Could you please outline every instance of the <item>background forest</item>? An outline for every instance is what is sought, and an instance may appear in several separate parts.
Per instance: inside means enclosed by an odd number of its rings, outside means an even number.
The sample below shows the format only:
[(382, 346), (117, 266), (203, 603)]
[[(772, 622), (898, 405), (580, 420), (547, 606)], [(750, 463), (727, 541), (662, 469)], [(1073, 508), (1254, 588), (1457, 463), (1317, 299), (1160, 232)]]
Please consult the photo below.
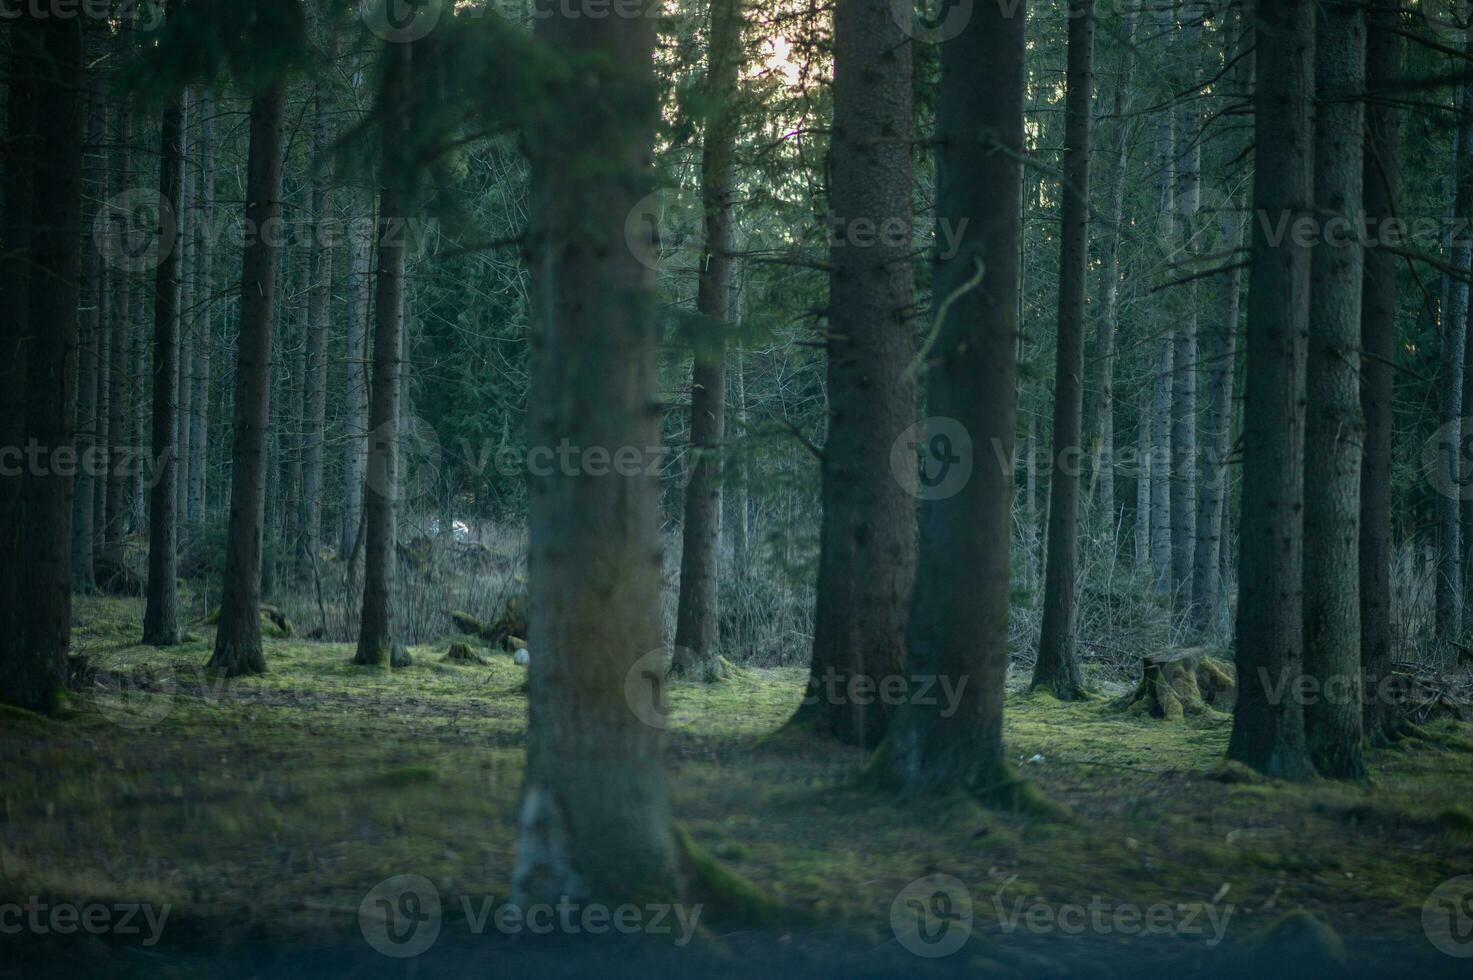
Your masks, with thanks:
[[(918, 10), (894, 0), (0, 0), (5, 93), (0, 300), (0, 930), (24, 967), (251, 975), (433, 968), (648, 972), (676, 962), (701, 974), (762, 967), (826, 974), (1246, 972), (1276, 961), (1305, 973), (1450, 975), (1473, 950), (1473, 614), (1473, 343), (1473, 13), (1450, 0), (951, 0)], [(613, 964), (585, 918), (539, 945), (480, 941), (558, 903), (645, 914)], [(110, 913), (87, 938), (55, 925), (62, 906)], [(119, 927), (126, 904), (150, 943)]]

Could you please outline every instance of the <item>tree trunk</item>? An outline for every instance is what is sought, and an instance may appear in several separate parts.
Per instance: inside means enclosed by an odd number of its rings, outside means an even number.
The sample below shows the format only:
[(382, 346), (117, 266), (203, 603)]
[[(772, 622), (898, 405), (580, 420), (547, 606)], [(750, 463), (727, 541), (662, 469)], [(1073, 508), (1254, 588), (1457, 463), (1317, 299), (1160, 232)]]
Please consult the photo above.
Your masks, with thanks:
[(374, 223), (373, 206), (367, 195), (356, 186), (351, 193), (348, 219), (349, 253), (347, 292), (346, 384), (343, 527), (339, 551), (340, 557), (346, 559), (353, 551), (361, 520), (366, 466), (366, 442), (368, 427), (368, 388), (366, 372), (366, 341), (370, 302), (369, 290), (372, 234)]
[(1095, 459), (1102, 529), (1113, 536), (1117, 514), (1114, 463), (1114, 379), (1118, 353), (1120, 265), (1120, 248), (1123, 235), (1125, 187), (1129, 163), (1129, 126), (1125, 118), (1134, 71), (1136, 8), (1132, 5), (1125, 13), (1121, 33), (1124, 40), (1113, 95), (1114, 138), (1105, 158), (1111, 166), (1106, 192), (1108, 225), (1100, 259), (1100, 313), (1096, 328), (1096, 357), (1099, 373), (1088, 414), (1090, 446)]
[[(143, 533), (147, 528), (149, 481), (154, 476), (154, 468), (162, 463), (149, 449), (145, 437), (152, 414), (149, 388), (145, 381), (150, 368), (148, 355), (150, 332), (145, 329), (150, 289), (145, 283), (143, 275), (139, 274), (135, 278), (130, 294), (131, 308), (129, 315), (129, 346), (125, 361), (128, 365), (128, 381), (132, 396), (129, 407), (129, 444), (134, 456), (134, 464), (130, 469), (129, 526), (132, 533)], [(141, 163), (139, 156), (133, 156), (134, 165)]]
[(1151, 552), (1151, 531), (1150, 508), (1152, 496), (1152, 465), (1153, 461), (1152, 446), (1153, 436), (1151, 430), (1152, 414), (1149, 406), (1142, 401), (1138, 409), (1136, 470), (1137, 474), (1135, 520), (1134, 529), (1135, 551), (1134, 557), (1137, 568), (1144, 568), (1149, 564)]
[[(1195, 630), (1204, 637), (1216, 637), (1225, 632), (1226, 596), (1222, 573), (1222, 555), (1228, 544), (1223, 534), (1230, 487), (1230, 472), (1227, 462), (1231, 449), (1234, 383), (1242, 277), (1239, 255), (1243, 240), (1244, 215), (1236, 198), (1229, 198), (1219, 216), (1219, 239), (1226, 269), (1215, 276), (1218, 312), (1215, 328), (1207, 331), (1205, 356), (1208, 378), (1200, 460), (1192, 606)], [(1235, 18), (1236, 37), (1227, 52), (1236, 62), (1231, 72), (1227, 96), (1238, 101), (1251, 97), (1253, 78), (1252, 0), (1244, 0), (1246, 7), (1238, 7)]]
[(20, 630), (0, 639), (0, 701), (28, 710), (49, 712), (56, 709), (65, 679), (71, 620), (71, 530), (74, 486), (72, 472), (60, 463), (60, 451), (73, 449), (78, 343), (78, 313), (81, 264), (81, 195), (83, 118), (83, 20), (31, 15), (37, 19), (23, 27), (25, 38), (41, 41), (34, 64), (34, 180), (32, 195), (24, 424), (26, 440), (44, 449), (51, 464), (28, 472), (22, 480), (20, 547), (6, 559), (18, 565), (15, 598)]
[[(152, 360), (153, 377), (152, 432), (153, 479), (150, 488), (148, 579), (142, 641), (155, 646), (172, 646), (180, 642), (177, 589), (178, 409), (179, 367), (179, 313), (182, 236), (175, 227), (175, 240), (159, 242), (159, 263), (155, 273)], [(159, 181), (160, 206), (182, 216), (182, 194), (184, 170), (184, 91), (173, 92), (162, 109)], [(170, 0), (168, 14), (177, 18), (180, 0)]]
[(1258, 82), (1255, 95), (1255, 164), (1252, 266), (1248, 305), (1243, 435), (1244, 455), (1239, 604), (1235, 636), (1239, 687), (1228, 757), (1273, 777), (1298, 780), (1314, 773), (1305, 746), (1303, 709), (1290, 693), (1302, 674), (1302, 564), (1304, 337), (1308, 322), (1310, 251), (1289, 234), (1271, 242), (1265, 226), (1313, 220), (1313, 128), (1314, 5), (1308, 0), (1279, 0), (1256, 11)]
[[(242, 256), (239, 342), (236, 369), (230, 509), (220, 613), (211, 666), (226, 676), (263, 673), (266, 668), (259, 623), (262, 537), (265, 501), (266, 442), (270, 405), (272, 342), (280, 247), (266, 235), (249, 239)], [(248, 225), (257, 228), (280, 221), (284, 99), (284, 83), (276, 79), (252, 97), (245, 212)]]
[[(1364, 779), (1358, 637), (1360, 633), (1357, 563), (1361, 453), (1365, 425), (1359, 400), (1360, 381), (1363, 249), (1357, 236), (1347, 235), (1342, 239), (1321, 237), (1313, 251), (1306, 389), (1305, 482), (1315, 490), (1304, 498), (1304, 668), (1325, 693), (1306, 705), (1305, 727), (1310, 757), (1321, 775), (1333, 778)], [(1364, 114), (1365, 13), (1358, 0), (1321, 0), (1316, 19), (1315, 211), (1323, 223), (1341, 216), (1351, 226), (1362, 217)]]
[[(29, 263), (32, 234), (33, 182), (36, 175), (36, 78), (42, 58), (42, 36), (36, 23), (28, 19), (11, 24), (5, 137), (0, 147), (4, 163), (4, 210), (0, 217), (0, 446), (23, 447), (26, 435), (25, 414), (26, 359), (30, 346), (28, 334), (31, 269)], [(24, 521), (22, 505), (26, 469), (16, 461), (0, 470), (0, 553), (8, 557), (0, 562), (0, 657), (8, 661), (23, 651), (18, 641), (22, 611), (17, 603), (20, 578), (19, 550)], [(6, 677), (0, 674), (0, 697), (13, 702)]]
[[(1391, 676), (1393, 644), (1390, 570), (1392, 562), (1392, 482), (1394, 367), (1396, 355), (1396, 256), (1373, 243), (1364, 252), (1362, 320), (1361, 400), (1366, 426), (1361, 483), (1361, 507), (1359, 540), (1360, 634), (1363, 691), (1373, 692), (1364, 705), (1363, 730), (1372, 744), (1382, 744), (1400, 736), (1403, 722), (1399, 706), (1380, 695), (1382, 683)], [(1398, 0), (1374, 0), (1369, 17), (1366, 66), (1367, 136), (1363, 181), (1364, 207), (1371, 227), (1396, 214), (1400, 173), (1399, 139), (1400, 117), (1391, 100), (1381, 93), (1401, 81), (1400, 6)]]
[(213, 297), (213, 204), (214, 158), (211, 140), (213, 103), (208, 89), (201, 85), (197, 101), (199, 148), (199, 187), (196, 212), (194, 249), (196, 288), (198, 308), (194, 316), (195, 334), (190, 421), (191, 428), (187, 515), (190, 523), (201, 523), (206, 519), (209, 409)]
[[(96, 590), (93, 550), (96, 538), (94, 522), (100, 438), (98, 413), (99, 361), (99, 338), (105, 329), (101, 308), (105, 292), (100, 251), (95, 246), (82, 248), (81, 257), (82, 269), (76, 417), (78, 466), (76, 471), (72, 542), (72, 587), (76, 593), (89, 594)], [(99, 80), (95, 75), (89, 80), (84, 167), (88, 198), (99, 203), (106, 195), (105, 167), (102, 161), (106, 109)], [(95, 203), (88, 207), (82, 223), (84, 228), (91, 229), (99, 206)]]
[(1160, 338), (1153, 379), (1150, 430), (1152, 441), (1150, 448), (1150, 551), (1152, 571), (1156, 590), (1163, 592), (1169, 589), (1172, 563), (1171, 512), (1171, 481), (1172, 392), (1174, 377), (1174, 335)]
[[(915, 420), (912, 242), (913, 209), (910, 140), (912, 121), (911, 48), (885, 0), (856, 0), (835, 10), (835, 131), (830, 152), (831, 265), (827, 383), (829, 420), (821, 467), (822, 518), (812, 661), (807, 693), (793, 720), (851, 745), (878, 745), (897, 707), (885, 698), (837, 696), (862, 684), (873, 690), (904, 673), (908, 607), (915, 569), (915, 499), (891, 469), (892, 450)], [(867, 226), (880, 230), (874, 239), (856, 233)], [(909, 466), (915, 450), (904, 447)]]
[(334, 19), (324, 18), (327, 72), (319, 76), (316, 88), (313, 139), (313, 183), (311, 193), (311, 217), (313, 233), (309, 263), (306, 366), (304, 405), (306, 416), (304, 424), (301, 528), (298, 575), (304, 579), (312, 577), (321, 549), (321, 506), (323, 491), (323, 459), (326, 422), (327, 352), (330, 319), (335, 225), (334, 207), (333, 122), (335, 108), (333, 71), (337, 53), (337, 25)]
[[(1463, 445), (1465, 402), (1473, 401), (1465, 391), (1465, 365), (1470, 292), (1466, 279), (1456, 279), (1448, 282), (1448, 303), (1443, 306), (1440, 367), (1441, 419), (1438, 465), (1443, 469), (1438, 481), (1443, 489), (1437, 496), (1438, 554), (1435, 595), (1435, 636), (1445, 658), (1451, 657), (1452, 643), (1461, 639), (1463, 591), (1459, 488), (1462, 484), (1460, 463)], [(1473, 212), (1473, 117), (1473, 79), (1464, 83), (1454, 150), (1455, 193), (1450, 262), (1466, 276), (1473, 268), (1473, 235), (1465, 221)], [(1473, 54), (1473, 26), (1465, 30), (1464, 51)]]
[(698, 283), (697, 310), (704, 320), (694, 357), (690, 412), (691, 466), (685, 501), (673, 671), (712, 681), (720, 675), (718, 573), (721, 514), (721, 459), (725, 417), (726, 350), (732, 273), (734, 162), (736, 128), (735, 94), (742, 60), (741, 35), (743, 17), (741, 0), (711, 0), (708, 63), (705, 98), (707, 110), (702, 158), (702, 204), (704, 213), (705, 245)]
[(357, 650), (353, 662), (362, 665), (408, 666), (411, 662), (407, 650), (396, 642), (395, 588), (397, 557), (396, 504), (400, 489), (398, 459), (404, 311), (405, 226), (415, 169), (405, 154), (411, 115), (408, 100), (413, 78), (413, 46), (406, 44), (390, 45), (382, 99), (385, 110), (381, 151), (375, 321), (365, 504), (365, 554), (364, 589)]
[[(730, 518), (723, 523), (730, 537), (734, 569), (746, 570), (751, 545), (750, 512), (749, 454), (745, 449), (738, 456), (735, 470), (730, 476), (731, 492), (726, 499)], [(745, 443), (747, 436), (748, 409), (745, 379), (745, 356), (743, 351), (735, 350), (731, 357), (733, 381), (731, 388), (732, 405), (731, 410), (738, 436)], [(739, 288), (733, 292), (733, 323), (740, 324), (741, 292)]]
[[(1196, 540), (1197, 394), (1198, 350), (1198, 301), (1197, 280), (1191, 280), (1177, 287), (1176, 333), (1173, 342), (1170, 474), (1171, 568), (1170, 587), (1174, 610), (1189, 612)], [(1194, 250), (1192, 220), (1200, 205), (1201, 169), (1200, 125), (1196, 94), (1203, 10), (1197, 0), (1186, 0), (1182, 7), (1180, 28), (1174, 46), (1181, 73), (1176, 86), (1180, 94), (1175, 110), (1176, 168), (1174, 248), (1179, 262), (1190, 264)]]
[[(662, 754), (663, 658), (659, 604), (661, 574), (658, 483), (642, 464), (631, 474), (596, 475), (558, 470), (529, 478), (531, 620), (527, 767), (520, 811), (513, 893), (515, 904), (561, 900), (669, 899), (679, 893), (678, 851)], [(625, 244), (626, 218), (652, 186), (650, 168), (657, 115), (653, 71), (654, 21), (648, 18), (594, 20), (563, 14), (540, 19), (534, 30), (552, 57), (574, 59), (581, 72), (553, 76), (546, 122), (528, 129), (527, 150), (531, 165), (532, 389), (547, 394), (529, 404), (529, 443), (534, 446), (634, 447), (641, 453), (658, 442), (655, 275), (653, 241)]]
[(176, 404), (176, 523), (182, 525), (187, 522), (192, 408), (195, 331), (195, 268), (194, 199), (195, 169), (190, 152), (190, 134), (197, 113), (192, 88), (186, 88), (182, 103), (180, 209), (178, 215), (178, 248), (180, 255), (178, 334), (179, 353)]
[(1079, 446), (1081, 437), (1084, 359), (1085, 281), (1088, 256), (1089, 185), (1094, 35), (1094, 0), (1071, 0), (1069, 7), (1059, 286), (1052, 463), (1044, 604), (1038, 653), (1030, 688), (1046, 687), (1062, 700), (1078, 700), (1085, 691), (1075, 643), (1075, 586), (1077, 574), (1079, 491), (1078, 456), (1070, 460), (1069, 451)]
[[(1221, 562), (1223, 511), (1227, 505), (1230, 471), (1226, 460), (1231, 451), (1231, 423), (1241, 286), (1241, 268), (1231, 268), (1216, 275), (1219, 315), (1215, 329), (1207, 331), (1208, 386), (1203, 431), (1204, 447), (1200, 455), (1199, 490), (1191, 606), (1196, 630), (1207, 637), (1218, 633), (1222, 626), (1226, 598), (1221, 576)], [(1223, 261), (1235, 266), (1243, 235), (1244, 216), (1236, 210), (1234, 201), (1220, 213), (1221, 250), (1230, 256)]]
[[(130, 450), (130, 383), (129, 379), (130, 323), (134, 286), (131, 273), (121, 264), (112, 268), (110, 275), (113, 299), (109, 328), (108, 395), (109, 408), (108, 435), (109, 459), (103, 557), (99, 570), (104, 591), (115, 592), (127, 590), (127, 571), (125, 549), (128, 515), (129, 471), (140, 462)], [(114, 194), (124, 194), (131, 190), (131, 163), (132, 113), (127, 98), (122, 98), (119, 111), (118, 142), (112, 154), (114, 173), (112, 190)]]
[(911, 676), (933, 676), (959, 693), (949, 714), (936, 699), (906, 699), (869, 767), (872, 780), (905, 793), (967, 791), (991, 804), (1014, 808), (1030, 802), (1029, 788), (1010, 771), (1002, 741), (1003, 684), (1008, 658), (1009, 556), (1013, 493), (1013, 472), (996, 461), (1013, 460), (1017, 411), (1021, 211), (1019, 162), (1023, 155), (1024, 11), (980, 3), (958, 35), (942, 43), (936, 147), (938, 226), (960, 232), (955, 254), (938, 256), (932, 296), (937, 322), (929, 359), (928, 415), (958, 422), (952, 445), (965, 435), (970, 475), (954, 494), (922, 503), (918, 565), (908, 635)]

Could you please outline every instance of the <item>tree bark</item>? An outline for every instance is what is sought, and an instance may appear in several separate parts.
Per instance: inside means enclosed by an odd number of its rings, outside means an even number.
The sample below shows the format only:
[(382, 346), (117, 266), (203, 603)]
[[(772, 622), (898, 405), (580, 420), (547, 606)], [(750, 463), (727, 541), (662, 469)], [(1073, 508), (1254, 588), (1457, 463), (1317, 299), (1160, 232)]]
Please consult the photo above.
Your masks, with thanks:
[[(143, 643), (161, 647), (176, 645), (181, 640), (178, 619), (177, 574), (178, 429), (180, 277), (183, 266), (180, 245), (183, 239), (176, 225), (173, 240), (159, 242), (159, 264), (155, 272), (152, 356), (152, 455), (155, 469), (149, 491), (149, 535), (148, 578), (143, 629)], [(184, 136), (184, 91), (173, 92), (162, 109), (159, 175), (160, 205), (178, 216), (183, 214)], [(168, 14), (177, 17), (179, 0), (170, 0)]]
[(705, 98), (708, 112), (702, 155), (702, 197), (705, 243), (698, 283), (697, 310), (703, 319), (702, 336), (695, 349), (690, 414), (691, 464), (685, 499), (673, 671), (712, 681), (720, 675), (718, 568), (721, 521), (721, 460), (725, 418), (726, 354), (732, 271), (736, 89), (742, 58), (741, 35), (743, 16), (741, 0), (711, 0), (708, 63)]
[(176, 405), (176, 523), (182, 525), (187, 522), (189, 480), (195, 332), (195, 223), (194, 202), (195, 166), (191, 159), (190, 140), (197, 113), (192, 86), (184, 91), (181, 118), (181, 182), (179, 194), (178, 241), (180, 260), (178, 331), (178, 371)]
[(24, 426), (26, 439), (47, 453), (46, 466), (29, 470), (22, 481), (20, 547), (6, 559), (18, 565), (15, 596), (20, 630), (0, 639), (0, 701), (28, 710), (55, 711), (65, 679), (71, 620), (71, 539), (74, 485), (72, 473), (60, 463), (59, 451), (74, 448), (81, 237), (81, 191), (83, 128), (83, 20), (32, 14), (35, 20), (23, 29), (23, 41), (39, 40), (33, 83), (35, 145), (31, 212)]
[[(98, 422), (99, 338), (105, 329), (101, 308), (105, 291), (100, 251), (94, 245), (81, 251), (81, 289), (76, 422), (78, 465), (76, 470), (72, 541), (72, 587), (76, 593), (89, 594), (96, 590), (93, 551), (96, 539), (94, 520), (99, 468), (96, 461), (101, 441)], [(105, 166), (102, 161), (106, 111), (100, 80), (94, 75), (88, 82), (84, 168), (88, 197), (96, 203), (106, 196)], [(94, 204), (87, 208), (82, 223), (84, 228), (91, 228), (99, 206)]]
[[(1396, 348), (1396, 256), (1373, 243), (1364, 252), (1362, 319), (1361, 401), (1366, 426), (1361, 483), (1359, 546), (1360, 649), (1363, 691), (1375, 692), (1365, 703), (1362, 722), (1365, 734), (1374, 745), (1400, 737), (1403, 721), (1399, 706), (1378, 694), (1392, 672), (1393, 633), (1391, 616), (1393, 407)], [(1367, 136), (1363, 181), (1364, 207), (1371, 227), (1396, 214), (1400, 174), (1399, 115), (1391, 100), (1380, 94), (1401, 81), (1400, 6), (1398, 0), (1373, 0), (1369, 21), (1366, 64)]]
[[(1461, 505), (1458, 490), (1463, 484), (1460, 465), (1463, 444), (1465, 403), (1473, 401), (1465, 390), (1465, 369), (1470, 293), (1466, 279), (1450, 279), (1447, 289), (1449, 302), (1443, 307), (1440, 368), (1441, 420), (1438, 465), (1442, 467), (1441, 490), (1437, 497), (1438, 551), (1435, 597), (1435, 632), (1445, 658), (1450, 656), (1451, 644), (1461, 638), (1464, 589), (1460, 518)], [(1455, 192), (1452, 219), (1451, 264), (1466, 275), (1473, 269), (1473, 231), (1467, 227), (1467, 220), (1473, 213), (1473, 120), (1468, 114), (1473, 106), (1473, 80), (1467, 80), (1461, 90), (1461, 107), (1454, 149)], [(1473, 54), (1473, 27), (1465, 30), (1464, 51)]]
[[(1226, 269), (1215, 276), (1218, 314), (1214, 328), (1207, 331), (1204, 358), (1208, 376), (1199, 471), (1198, 504), (1192, 588), (1193, 626), (1204, 637), (1217, 637), (1226, 631), (1226, 597), (1222, 571), (1227, 541), (1223, 533), (1230, 494), (1230, 472), (1227, 461), (1231, 448), (1235, 367), (1238, 352), (1237, 335), (1241, 304), (1242, 271), (1237, 257), (1243, 241), (1244, 217), (1237, 199), (1229, 198), (1219, 216), (1219, 239)], [(1227, 96), (1233, 99), (1250, 99), (1253, 85), (1252, 26), (1252, 0), (1236, 9), (1234, 42), (1227, 48), (1227, 56), (1237, 61), (1230, 75)]]
[(1248, 302), (1243, 438), (1244, 454), (1239, 605), (1235, 632), (1239, 690), (1227, 756), (1270, 776), (1298, 781), (1314, 773), (1305, 747), (1304, 712), (1291, 693), (1303, 670), (1302, 545), (1304, 398), (1304, 336), (1308, 322), (1310, 251), (1289, 234), (1272, 243), (1264, 227), (1313, 219), (1313, 129), (1314, 5), (1308, 0), (1279, 0), (1256, 11), (1258, 81), (1255, 97), (1255, 177), (1252, 270)]
[(411, 660), (406, 649), (397, 643), (396, 630), (397, 500), (400, 490), (398, 459), (404, 311), (405, 225), (414, 174), (406, 146), (411, 117), (408, 101), (414, 73), (412, 45), (390, 45), (381, 101), (385, 114), (382, 132), (377, 257), (376, 304), (365, 501), (365, 552), (364, 589), (357, 650), (353, 662), (362, 665), (408, 666)]
[[(266, 441), (270, 407), (272, 341), (280, 247), (267, 235), (249, 239), (242, 256), (240, 320), (233, 427), (231, 498), (221, 605), (211, 666), (226, 676), (263, 673), (266, 669), (260, 630), (261, 557), (267, 456)], [(277, 79), (252, 96), (246, 194), (246, 218), (249, 226), (258, 228), (280, 221), (284, 99), (284, 83)]]
[[(1304, 560), (1304, 673), (1319, 680), (1322, 695), (1306, 705), (1306, 737), (1310, 756), (1321, 776), (1361, 780), (1366, 774), (1362, 751), (1357, 554), (1361, 452), (1365, 426), (1359, 399), (1360, 382), (1363, 249), (1356, 235), (1332, 239), (1322, 235), (1313, 251), (1306, 389), (1305, 482), (1315, 490), (1305, 497)], [(1365, 14), (1359, 0), (1320, 0), (1316, 20), (1315, 211), (1323, 223), (1342, 217), (1352, 226), (1362, 217), (1364, 113)]]
[(196, 524), (205, 521), (207, 514), (207, 481), (211, 358), (213, 295), (213, 203), (214, 159), (212, 141), (212, 122), (213, 102), (209, 90), (201, 85), (197, 101), (199, 149), (199, 186), (194, 226), (195, 240), (194, 249), (197, 309), (194, 316), (195, 334), (190, 421), (191, 426), (187, 508), (188, 521)]
[[(1176, 612), (1190, 612), (1196, 539), (1197, 395), (1198, 353), (1198, 282), (1192, 279), (1177, 288), (1176, 334), (1173, 341), (1170, 475), (1171, 569), (1170, 590)], [(1194, 251), (1193, 220), (1200, 206), (1201, 170), (1200, 122), (1197, 101), (1198, 71), (1203, 10), (1198, 0), (1186, 0), (1182, 8), (1180, 28), (1174, 46), (1181, 73), (1176, 87), (1187, 94), (1179, 97), (1175, 110), (1176, 170), (1174, 248), (1180, 261), (1190, 262)]]
[(352, 553), (361, 521), (366, 463), (366, 436), (368, 429), (368, 388), (366, 372), (366, 342), (370, 303), (369, 291), (372, 233), (374, 222), (373, 206), (367, 195), (356, 186), (351, 193), (348, 220), (347, 320), (345, 368), (346, 384), (343, 523), (339, 554), (344, 560)]
[(1120, 248), (1123, 234), (1126, 175), (1129, 167), (1129, 126), (1124, 115), (1129, 105), (1136, 51), (1134, 39), (1138, 8), (1132, 5), (1125, 13), (1121, 31), (1124, 40), (1112, 102), (1112, 114), (1115, 120), (1113, 141), (1105, 157), (1111, 167), (1106, 192), (1108, 226), (1100, 258), (1100, 313), (1096, 326), (1096, 357), (1099, 372), (1088, 411), (1090, 448), (1095, 459), (1102, 529), (1113, 536), (1117, 516), (1114, 441), (1114, 381), (1118, 352), (1120, 277)]
[[(0, 216), (0, 446), (24, 447), (26, 434), (26, 360), (29, 349), (29, 300), (31, 273), (29, 258), (32, 240), (33, 180), (37, 172), (36, 77), (43, 59), (43, 37), (34, 21), (23, 19), (11, 24), (5, 138), (0, 145), (5, 169), (4, 209)], [(24, 520), (22, 505), (25, 467), (11, 464), (0, 473), (0, 553), (18, 557)], [(19, 561), (0, 559), (0, 657), (8, 661), (22, 652), (19, 644), (21, 613), (17, 600), (21, 579)], [(0, 676), (0, 696), (11, 702), (7, 678)]]
[[(132, 313), (133, 280), (128, 270), (119, 266), (112, 268), (110, 277), (113, 299), (109, 329), (108, 395), (109, 409), (108, 434), (109, 460), (101, 585), (108, 591), (119, 591), (128, 577), (125, 552), (128, 516), (129, 468), (140, 464), (130, 449), (129, 319)], [(123, 98), (119, 109), (118, 142), (112, 154), (113, 194), (123, 194), (131, 189), (131, 165), (132, 113), (128, 100)]]
[(1137, 455), (1136, 463), (1137, 477), (1134, 533), (1135, 549), (1135, 566), (1142, 569), (1151, 564), (1151, 537), (1152, 523), (1151, 504), (1153, 497), (1153, 435), (1152, 430), (1153, 410), (1143, 399), (1138, 409)]
[(1013, 460), (1017, 419), (1020, 255), (1024, 76), (1024, 14), (1021, 2), (1015, 9), (980, 3), (958, 35), (942, 43), (936, 148), (938, 225), (960, 232), (955, 254), (938, 256), (932, 296), (937, 321), (929, 359), (928, 415), (956, 420), (975, 454), (969, 479), (953, 495), (922, 502), (918, 566), (908, 634), (911, 677), (930, 675), (960, 688), (954, 712), (912, 697), (903, 703), (869, 769), (870, 779), (903, 793), (967, 791), (990, 804), (1016, 808), (1029, 801), (1028, 787), (1009, 770), (1002, 739), (1003, 683), (1007, 665), (1013, 473), (998, 462)]
[[(1203, 431), (1204, 448), (1200, 454), (1198, 506), (1191, 605), (1195, 629), (1205, 636), (1220, 632), (1227, 601), (1221, 575), (1221, 549), (1227, 545), (1221, 535), (1223, 512), (1228, 503), (1230, 471), (1226, 461), (1231, 451), (1232, 407), (1242, 275), (1240, 268), (1231, 268), (1216, 275), (1219, 314), (1215, 328), (1207, 331), (1207, 346), (1204, 359), (1208, 366), (1208, 386)], [(1221, 251), (1229, 253), (1228, 265), (1236, 265), (1236, 252), (1242, 244), (1244, 216), (1236, 210), (1236, 202), (1230, 202), (1220, 215)]]
[[(663, 759), (663, 660), (659, 603), (661, 574), (658, 481), (641, 465), (632, 475), (552, 471), (529, 478), (531, 619), (527, 766), (520, 811), (513, 893), (515, 903), (572, 900), (670, 899), (679, 893), (678, 850)], [(529, 445), (644, 449), (658, 444), (657, 320), (652, 240), (625, 243), (626, 218), (650, 189), (657, 106), (653, 72), (654, 22), (648, 18), (598, 20), (556, 14), (536, 22), (536, 38), (556, 60), (572, 59), (583, 68), (550, 84), (547, 120), (528, 128), (527, 149), (531, 165), (532, 389), (547, 394), (529, 404)]]
[(326, 16), (321, 19), (326, 36), (326, 62), (329, 67), (317, 80), (314, 111), (311, 213), (313, 235), (309, 265), (306, 366), (304, 404), (306, 416), (304, 425), (301, 529), (298, 576), (308, 580), (313, 574), (321, 548), (321, 506), (323, 490), (323, 459), (326, 422), (327, 354), (330, 319), (335, 226), (334, 203), (335, 177), (333, 157), (335, 101), (333, 72), (337, 54), (337, 23)]
[(1160, 337), (1153, 378), (1150, 430), (1152, 441), (1150, 448), (1151, 466), (1150, 497), (1150, 555), (1155, 587), (1158, 592), (1167, 592), (1170, 586), (1172, 564), (1171, 509), (1171, 449), (1175, 335)]
[(1059, 284), (1052, 465), (1044, 603), (1038, 652), (1030, 689), (1047, 688), (1062, 700), (1076, 700), (1084, 696), (1084, 683), (1075, 643), (1075, 586), (1077, 574), (1079, 490), (1078, 454), (1071, 459), (1069, 453), (1079, 447), (1082, 431), (1086, 270), (1088, 261), (1089, 181), (1093, 74), (1094, 0), (1071, 0), (1069, 7)]
[[(891, 471), (891, 451), (915, 419), (912, 241), (912, 49), (884, 0), (856, 0), (835, 10), (835, 118), (830, 160), (830, 282), (828, 360), (828, 431), (821, 465), (822, 520), (812, 659), (806, 696), (793, 721), (851, 745), (877, 746), (896, 710), (886, 699), (837, 696), (862, 684), (875, 691), (889, 679), (904, 677), (908, 607), (915, 570), (915, 499)], [(874, 239), (857, 234), (867, 226), (880, 230)]]

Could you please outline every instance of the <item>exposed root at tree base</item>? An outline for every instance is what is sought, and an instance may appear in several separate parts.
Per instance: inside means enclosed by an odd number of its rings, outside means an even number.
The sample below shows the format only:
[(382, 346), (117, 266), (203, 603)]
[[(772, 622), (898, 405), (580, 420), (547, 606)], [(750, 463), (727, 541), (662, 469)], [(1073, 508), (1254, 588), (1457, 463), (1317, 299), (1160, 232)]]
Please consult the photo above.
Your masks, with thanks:
[(713, 912), (725, 924), (753, 926), (768, 926), (805, 919), (802, 911), (788, 907), (718, 861), (695, 843), (683, 826), (677, 823), (674, 828), (679, 859), (692, 897), (710, 906)]

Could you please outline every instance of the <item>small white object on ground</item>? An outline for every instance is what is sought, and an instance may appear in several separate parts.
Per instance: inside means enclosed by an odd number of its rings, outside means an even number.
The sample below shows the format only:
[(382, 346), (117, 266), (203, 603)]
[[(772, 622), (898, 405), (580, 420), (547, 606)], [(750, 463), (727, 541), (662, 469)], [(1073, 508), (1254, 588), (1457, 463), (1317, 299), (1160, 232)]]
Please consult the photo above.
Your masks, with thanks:
[(529, 662), (529, 651), (524, 648), (516, 651), (514, 655), (514, 663), (520, 666), (527, 666)]

